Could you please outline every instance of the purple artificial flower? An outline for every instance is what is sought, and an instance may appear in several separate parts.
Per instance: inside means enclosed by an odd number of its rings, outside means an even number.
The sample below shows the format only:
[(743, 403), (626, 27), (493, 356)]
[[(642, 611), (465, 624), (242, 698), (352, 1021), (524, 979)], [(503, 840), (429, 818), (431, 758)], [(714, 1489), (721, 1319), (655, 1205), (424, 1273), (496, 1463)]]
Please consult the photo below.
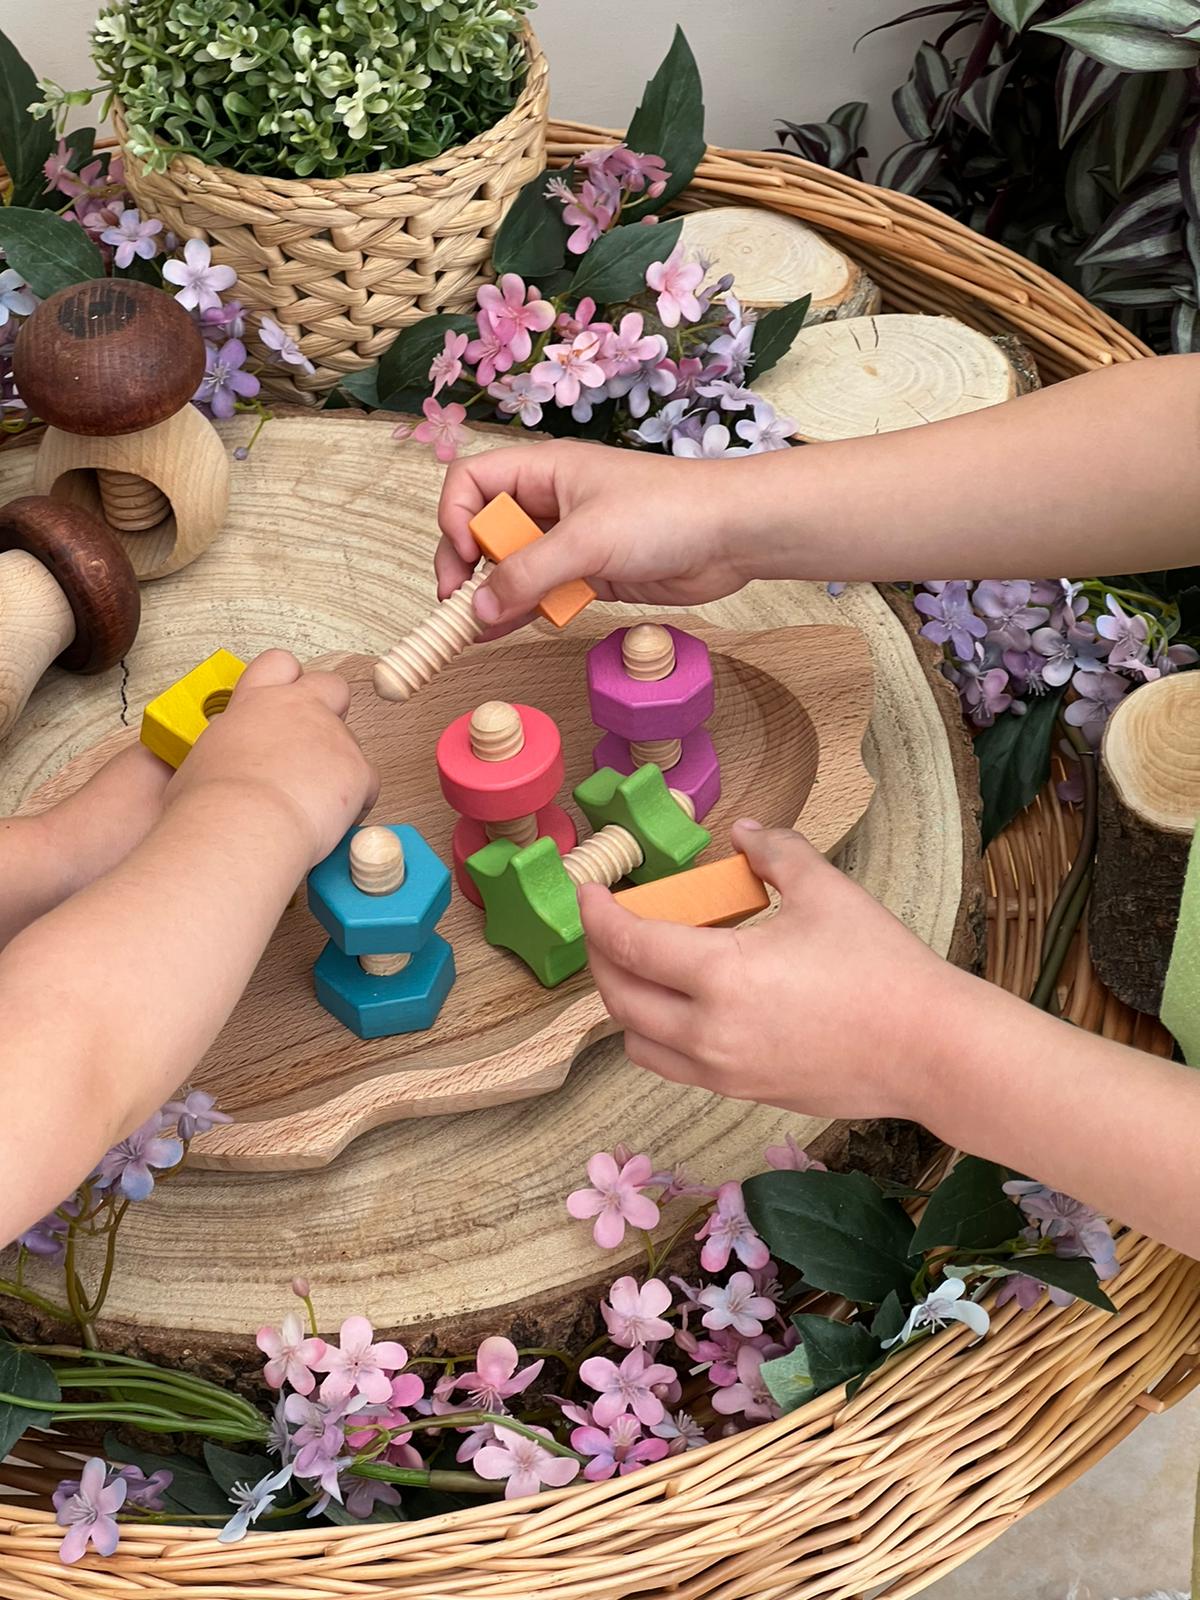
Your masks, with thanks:
[[(785, 1144), (767, 1147), (764, 1152), (764, 1158), (769, 1166), (777, 1170), (815, 1171), (824, 1172), (828, 1170), (826, 1164), (808, 1155), (807, 1151), (800, 1147), (792, 1134), (788, 1133), (785, 1137)], [(845, 585), (831, 585), (827, 588), (845, 589)]]
[(983, 580), (976, 585), (972, 598), (973, 608), (988, 620), (990, 634), (998, 637), (1005, 647), (1020, 650), (1028, 650), (1031, 629), (1047, 622), (1049, 614), (1046, 608), (1030, 604), (1032, 584), (1025, 580)]
[(225, 419), (234, 415), (238, 397), (249, 399), (259, 394), (260, 383), (257, 377), (243, 370), (247, 354), (245, 346), (238, 338), (229, 339), (219, 348), (206, 342), (206, 373), (193, 397), (193, 403), (210, 408), (214, 417)]
[(1021, 1310), (1028, 1310), (1038, 1303), (1043, 1293), (1048, 1290), (1051, 1303), (1060, 1306), (1072, 1304), (1076, 1297), (1065, 1290), (1052, 1286), (1023, 1273), (1015, 1272), (1004, 1277), (997, 1291), (994, 1301), (995, 1310), (1015, 1299)]
[(607, 1429), (591, 1426), (578, 1427), (570, 1434), (572, 1449), (590, 1458), (583, 1470), (583, 1477), (589, 1481), (601, 1481), (609, 1479), (618, 1473), (624, 1475), (647, 1463), (663, 1459), (669, 1452), (668, 1440), (660, 1437), (645, 1437), (640, 1423), (632, 1416), (626, 1414), (616, 1418)]
[(1047, 692), (1047, 684), (1044, 673), (1045, 661), (1040, 654), (1032, 650), (1005, 649), (1001, 657), (1003, 669), (1009, 676), (1009, 686), (1015, 694), (1023, 698), (1035, 698)]
[(962, 1279), (948, 1276), (912, 1308), (902, 1329), (895, 1335), (883, 1341), (883, 1349), (906, 1343), (917, 1333), (925, 1329), (942, 1330), (951, 1321), (963, 1322), (979, 1339), (986, 1335), (991, 1323), (987, 1310), (966, 1296), (966, 1285)]
[(1146, 618), (1139, 614), (1131, 616), (1125, 612), (1120, 603), (1112, 594), (1105, 596), (1109, 615), (1099, 617), (1096, 623), (1096, 631), (1112, 644), (1107, 659), (1110, 667), (1128, 666), (1147, 661), (1149, 626)]
[(226, 338), (244, 339), (246, 328), (245, 308), (240, 301), (232, 300), (208, 308), (198, 314), (202, 334), (208, 342), (220, 342)]
[(293, 1477), (293, 1467), (290, 1463), (252, 1485), (242, 1482), (234, 1483), (229, 1493), (229, 1499), (238, 1509), (216, 1536), (221, 1543), (233, 1543), (243, 1538), (249, 1526), (273, 1505), (278, 1493)]
[(708, 1442), (703, 1430), (690, 1414), (680, 1410), (666, 1413), (662, 1421), (652, 1427), (651, 1432), (668, 1442), (668, 1453), (672, 1455), (681, 1454), (689, 1450), (701, 1447)]
[(162, 1136), (162, 1113), (157, 1111), (144, 1124), (115, 1146), (102, 1158), (93, 1181), (96, 1189), (103, 1190), (118, 1187), (127, 1200), (138, 1201), (148, 1198), (154, 1187), (154, 1172), (174, 1168), (183, 1159), (183, 1144), (178, 1138)]
[(525, 427), (534, 428), (541, 422), (543, 407), (553, 401), (555, 391), (548, 385), (537, 383), (528, 371), (514, 374), (507, 374), (488, 385), (488, 394), (497, 401), (497, 408), (502, 415), (517, 417)]
[(954, 679), (958, 683), (964, 708), (975, 725), (980, 728), (991, 726), (996, 717), (1013, 708), (1014, 702), (1010, 689), (1008, 674), (1003, 667), (984, 668), (979, 662), (961, 662)]
[(31, 291), (23, 278), (11, 267), (0, 272), (0, 327), (7, 326), (12, 315), (27, 316), (33, 312), (39, 303), (38, 297)]
[(1079, 621), (1068, 624), (1065, 628), (1045, 627), (1037, 629), (1032, 635), (1031, 648), (1045, 659), (1041, 674), (1045, 683), (1052, 687), (1060, 687), (1068, 682), (1075, 671), (1098, 672), (1103, 670), (1102, 656), (1107, 646), (1099, 641), (1090, 623)]
[(743, 1338), (752, 1338), (764, 1332), (762, 1319), (773, 1316), (776, 1308), (772, 1300), (759, 1293), (750, 1272), (740, 1271), (732, 1274), (725, 1285), (709, 1285), (702, 1290), (698, 1298), (700, 1304), (708, 1307), (701, 1320), (707, 1329), (718, 1331), (730, 1328)]
[(747, 442), (748, 453), (762, 453), (790, 448), (790, 439), (797, 429), (793, 419), (778, 416), (772, 405), (760, 400), (753, 404), (753, 416), (739, 421), (735, 426), (736, 434)]
[(1039, 1235), (1054, 1242), (1056, 1256), (1067, 1258), (1087, 1258), (1092, 1262), (1100, 1279), (1115, 1277), (1119, 1271), (1114, 1242), (1108, 1224), (1095, 1209), (1036, 1181), (1010, 1180), (1003, 1185), (1005, 1193), (1016, 1200), (1022, 1212), (1036, 1228)]
[[(670, 362), (642, 365), (633, 371), (610, 379), (607, 386), (609, 395), (614, 398), (625, 398), (631, 417), (644, 418), (649, 410), (652, 396), (664, 397), (675, 393), (677, 387), (675, 370)], [(684, 400), (679, 403), (686, 407), (688, 402)]]
[[(170, 1470), (161, 1469), (147, 1477), (139, 1466), (127, 1464), (119, 1467), (106, 1465), (106, 1487), (119, 1479), (124, 1481), (126, 1488), (125, 1504), (156, 1512), (164, 1509), (162, 1497), (173, 1481), (174, 1475)], [(56, 1512), (81, 1492), (81, 1480), (63, 1480), (53, 1493), (52, 1500)]]
[(259, 337), (262, 344), (279, 362), (296, 367), (307, 374), (312, 374), (315, 370), (313, 363), (303, 353), (296, 341), (270, 316), (263, 314), (259, 320)]
[(767, 1247), (755, 1232), (749, 1220), (740, 1183), (735, 1181), (725, 1183), (719, 1188), (714, 1209), (694, 1238), (703, 1242), (700, 1260), (705, 1272), (723, 1272), (732, 1253), (745, 1265), (753, 1271), (764, 1267), (771, 1258)]
[(938, 644), (949, 644), (957, 657), (964, 661), (972, 660), (976, 641), (983, 639), (988, 631), (987, 624), (972, 608), (967, 583), (960, 581), (924, 585), (929, 592), (917, 593), (913, 606), (929, 620), (920, 629), (921, 635)]
[(355, 1477), (351, 1479), (345, 1493), (344, 1508), (353, 1516), (364, 1519), (371, 1517), (377, 1503), (397, 1507), (401, 1502), (401, 1494), (394, 1485), (374, 1480)]
[(1067, 706), (1063, 714), (1067, 723), (1080, 729), (1092, 749), (1098, 748), (1107, 721), (1114, 707), (1132, 686), (1130, 680), (1112, 671), (1077, 670), (1071, 684), (1080, 697)]
[(157, 254), (159, 247), (157, 235), (162, 232), (163, 224), (157, 219), (143, 219), (139, 210), (135, 208), (122, 209), (115, 225), (104, 230), (100, 235), (101, 240), (115, 248), (114, 262), (117, 268), (123, 270), (128, 268), (135, 258), (150, 260)]
[(163, 1107), (163, 1117), (175, 1119), (179, 1137), (187, 1142), (209, 1131), (218, 1124), (230, 1124), (234, 1118), (216, 1108), (215, 1097), (202, 1090), (188, 1090), (183, 1099), (169, 1102)]
[(57, 1524), (68, 1529), (60, 1547), (59, 1556), (63, 1564), (73, 1564), (84, 1555), (90, 1542), (100, 1556), (111, 1556), (117, 1548), (120, 1536), (115, 1516), (126, 1500), (129, 1486), (121, 1476), (109, 1481), (106, 1462), (94, 1456), (84, 1464), (79, 1482), (68, 1495), (62, 1492), (66, 1485), (61, 1485), (54, 1497)]
[(681, 458), (716, 460), (734, 456), (743, 456), (751, 453), (745, 446), (733, 446), (729, 429), (716, 419), (720, 413), (710, 412), (698, 441), (677, 431), (671, 439), (671, 454)]
[(211, 249), (205, 241), (193, 238), (188, 240), (184, 248), (184, 260), (172, 259), (163, 264), (163, 278), (179, 287), (174, 297), (186, 309), (195, 309), (201, 312), (220, 306), (220, 294), (237, 283), (237, 273), (231, 266), (213, 265)]
[(70, 1219), (78, 1215), (80, 1208), (78, 1198), (72, 1197), (19, 1236), (14, 1242), (32, 1254), (53, 1261), (61, 1260), (64, 1254), (66, 1237)]

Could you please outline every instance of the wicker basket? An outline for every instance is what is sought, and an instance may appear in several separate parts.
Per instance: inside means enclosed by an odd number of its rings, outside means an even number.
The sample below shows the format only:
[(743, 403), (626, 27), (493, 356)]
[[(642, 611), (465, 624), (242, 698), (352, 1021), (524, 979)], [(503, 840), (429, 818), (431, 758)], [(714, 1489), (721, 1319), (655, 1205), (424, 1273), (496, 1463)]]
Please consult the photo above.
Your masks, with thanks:
[(151, 171), (128, 150), (122, 107), (114, 107), (113, 120), (125, 165), (126, 184), (141, 209), (182, 238), (201, 237), (211, 244), (215, 261), (237, 269), (237, 296), (250, 310), (269, 313), (295, 338), (316, 369), (312, 375), (267, 372), (263, 384), (277, 399), (318, 398), (343, 376), (373, 365), (403, 328), (433, 313), (468, 309), (487, 273), (492, 237), (516, 192), (543, 169), (548, 95), (548, 66), (534, 35), (527, 33), (528, 73), (516, 106), (491, 129), (431, 160), (401, 169), (329, 179), (292, 179), (247, 175), (183, 154), (163, 173)]
[[(229, 1547), (199, 1528), (130, 1527), (111, 1562), (64, 1569), (55, 1558), (60, 1533), (47, 1509), (49, 1489), (78, 1464), (36, 1440), (17, 1446), (19, 1463), (0, 1468), (0, 1523), (0, 1600), (86, 1596), (211, 1596), (215, 1600), (324, 1600), (331, 1596), (400, 1600), (523, 1600), (548, 1592), (560, 1600), (846, 1600), (878, 1587), (889, 1600), (917, 1593), (1085, 1471), (1151, 1413), (1164, 1410), (1200, 1383), (1200, 1266), (1128, 1231), (1118, 1241), (1124, 1270), (1110, 1287), (1120, 1314), (1113, 1318), (1082, 1305), (1024, 1313), (1011, 1304), (995, 1315), (989, 1338), (971, 1348), (964, 1330), (947, 1333), (886, 1366), (848, 1406), (833, 1392), (783, 1419), (616, 1480), (411, 1523), (256, 1533)], [(788, 212), (836, 234), (880, 282), (892, 308), (952, 312), (990, 332), (1015, 331), (1031, 346), (1047, 379), (1148, 353), (1137, 341), (1050, 276), (917, 202), (779, 155), (710, 150), (689, 193), (689, 203), (756, 202)], [(1048, 790), (989, 850), (989, 977), (1022, 994), (1030, 992), (1045, 918), (1077, 844), (1078, 821)], [(1167, 1036), (1105, 995), (1092, 976), (1083, 938), (1063, 969), (1062, 1013), (1098, 1032), (1166, 1054)], [(560, 123), (551, 128), (551, 156), (561, 162), (612, 134)]]

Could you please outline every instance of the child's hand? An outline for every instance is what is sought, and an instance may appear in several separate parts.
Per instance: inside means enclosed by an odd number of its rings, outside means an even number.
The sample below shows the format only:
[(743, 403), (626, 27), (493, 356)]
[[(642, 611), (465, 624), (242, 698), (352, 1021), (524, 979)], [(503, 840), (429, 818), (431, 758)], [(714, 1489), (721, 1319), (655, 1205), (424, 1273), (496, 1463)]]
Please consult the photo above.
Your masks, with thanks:
[(738, 570), (708, 464), (568, 441), (490, 451), (456, 461), (447, 472), (438, 512), (443, 535), (435, 557), (439, 593), (444, 598), (460, 586), (478, 563), (479, 553), (468, 527), (469, 520), (500, 492), (508, 492), (534, 520), (553, 532), (506, 559), (475, 595), (476, 611), (494, 633), (504, 633), (525, 622), (544, 593), (570, 579), (587, 577), (601, 598), (654, 606), (689, 606), (717, 599), (741, 588), (751, 574)]
[(268, 793), (290, 812), (304, 833), (306, 868), (321, 860), (373, 803), (378, 791), (378, 777), (344, 722), (350, 703), (350, 687), (343, 678), (329, 672), (303, 672), (296, 658), (284, 650), (269, 650), (247, 666), (224, 712), (212, 721), (187, 758), (168, 790), (168, 806), (215, 783)]
[(64, 893), (73, 893), (109, 870), (137, 846), (160, 817), (165, 792), (173, 770), (139, 743), (122, 750), (75, 792), (38, 818), (46, 831), (49, 844), (63, 864), (65, 874)]
[(734, 830), (734, 846), (744, 850), (756, 872), (779, 890), (783, 901), (776, 915), (764, 924), (742, 929), (698, 929), (636, 918), (595, 885), (582, 886), (580, 900), (593, 977), (612, 1017), (624, 1027), (628, 1057), (665, 1078), (811, 1115), (919, 1117), (924, 1097), (923, 1061), (942, 1049), (963, 987), (975, 981), (943, 962), (872, 898), (832, 866), (798, 834), (742, 822)]

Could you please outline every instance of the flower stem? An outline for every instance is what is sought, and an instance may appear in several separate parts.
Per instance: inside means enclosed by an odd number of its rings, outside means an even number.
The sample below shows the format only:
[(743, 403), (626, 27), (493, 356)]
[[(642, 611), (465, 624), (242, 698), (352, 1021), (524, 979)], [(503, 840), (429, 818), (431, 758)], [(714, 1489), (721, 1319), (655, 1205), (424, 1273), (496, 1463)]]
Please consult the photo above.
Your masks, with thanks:
[(1080, 845), (1073, 864), (1061, 888), (1048, 918), (1042, 946), (1042, 963), (1037, 982), (1030, 998), (1032, 1004), (1041, 1009), (1048, 1009), (1055, 995), (1059, 974), (1087, 903), (1091, 886), (1097, 831), (1097, 778), (1094, 756), (1077, 730), (1064, 722), (1065, 730), (1080, 760), (1084, 786), (1083, 829)]
[(448, 1427), (463, 1429), (490, 1424), (496, 1428), (504, 1428), (532, 1440), (553, 1454), (561, 1455), (580, 1462), (586, 1460), (583, 1456), (510, 1416), (479, 1411), (449, 1413), (444, 1415), (412, 1419), (404, 1424), (403, 1432), (413, 1432)]
[(20, 1300), (53, 1317), (55, 1321), (68, 1323), (73, 1320), (70, 1308), (56, 1303), (39, 1294), (19, 1283), (0, 1279), (0, 1296), (5, 1296)]
[(483, 1480), (474, 1474), (442, 1469), (430, 1469), (398, 1468), (371, 1461), (356, 1461), (346, 1470), (353, 1476), (405, 1486), (452, 1492), (497, 1496), (503, 1492), (501, 1485)]

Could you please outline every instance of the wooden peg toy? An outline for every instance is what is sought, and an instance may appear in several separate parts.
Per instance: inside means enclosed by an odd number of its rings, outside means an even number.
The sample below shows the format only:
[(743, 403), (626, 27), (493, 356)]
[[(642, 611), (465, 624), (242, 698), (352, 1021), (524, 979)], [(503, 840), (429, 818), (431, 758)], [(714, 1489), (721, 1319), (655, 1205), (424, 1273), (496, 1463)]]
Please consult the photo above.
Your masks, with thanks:
[(213, 426), (189, 403), (205, 374), (205, 345), (189, 314), (159, 289), (128, 279), (99, 279), (64, 288), (44, 301), (21, 328), (14, 350), (14, 376), (29, 410), (49, 425), (37, 452), (35, 488), (100, 515), (117, 534), (140, 580), (158, 578), (185, 566), (207, 548), (221, 528), (228, 505), (230, 469), (226, 450)]
[(599, 818), (598, 831), (563, 858), (549, 837), (520, 849), (509, 840), (494, 841), (468, 860), (467, 869), (480, 891), (486, 913), (485, 938), (493, 945), (511, 950), (523, 959), (545, 987), (553, 987), (581, 968), (587, 962), (576, 892), (585, 881), (611, 886), (626, 876), (641, 880), (685, 871), (711, 840), (709, 832), (696, 824), (670, 793), (659, 770), (649, 765), (626, 777), (611, 771), (594, 774), (574, 794), (590, 820)]
[(314, 964), (314, 987), (320, 1004), (360, 1038), (373, 1039), (432, 1028), (457, 976), (451, 945), (433, 930), (450, 903), (450, 874), (417, 830), (405, 825), (372, 826), (355, 829), (308, 876), (308, 904), (331, 938)]
[(577, 834), (570, 816), (553, 801), (564, 779), (561, 737), (553, 720), (535, 707), (490, 700), (452, 722), (439, 738), (435, 757), (442, 791), (449, 804), (461, 814), (451, 840), (456, 882), (469, 900), (482, 906), (478, 891), (464, 864), (491, 839), (508, 838), (520, 848), (547, 834), (564, 855), (575, 846)]
[[(475, 614), (472, 603), (475, 592), (491, 571), (493, 565), (542, 536), (542, 531), (507, 494), (498, 495), (469, 522), (470, 530), (486, 560), (466, 582), (409, 635), (378, 658), (373, 683), (381, 699), (406, 702), (483, 633), (485, 625)], [(540, 614), (561, 629), (597, 596), (582, 579), (552, 589), (537, 606)]]
[(212, 718), (224, 711), (246, 664), (225, 649), (219, 649), (146, 706), (141, 723), (140, 739), (154, 754), (177, 770)]
[(12, 501), (0, 510), (0, 741), (10, 732), (38, 681), (51, 664), (82, 674), (96, 674), (117, 665), (135, 641), (140, 617), (140, 591), (131, 564), (112, 531), (83, 508), (45, 497), (31, 496)]
[(697, 818), (703, 818), (720, 797), (720, 768), (711, 736), (703, 725), (714, 709), (714, 682), (708, 648), (702, 641), (673, 627), (645, 622), (615, 631), (588, 652), (587, 669), (589, 698), (593, 721), (608, 732), (593, 750), (594, 766), (629, 773), (646, 764), (654, 764), (670, 775), (671, 786), (691, 798)]
[(698, 927), (721, 926), (737, 923), (769, 907), (769, 895), (765, 885), (752, 870), (746, 857), (739, 853), (674, 876), (616, 892), (615, 899), (628, 910), (642, 917)]

